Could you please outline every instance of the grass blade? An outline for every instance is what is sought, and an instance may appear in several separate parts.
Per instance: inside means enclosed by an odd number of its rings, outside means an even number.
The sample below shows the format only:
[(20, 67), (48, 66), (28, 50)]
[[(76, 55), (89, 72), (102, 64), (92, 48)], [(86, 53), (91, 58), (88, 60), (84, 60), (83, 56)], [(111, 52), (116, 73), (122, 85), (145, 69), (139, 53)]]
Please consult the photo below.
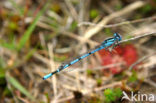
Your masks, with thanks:
[(21, 85), (14, 77), (8, 76), (8, 82), (12, 84), (12, 86), (13, 86), (26, 96), (32, 100), (34, 100), (34, 97)]
[(14, 44), (12, 43), (8, 43), (0, 41), (0, 46), (5, 47), (3, 48), (7, 48), (11, 50), (16, 50), (16, 48)]
[(20, 39), (18, 47), (18, 50), (22, 50), (21, 49), (25, 44), (30, 37), (35, 28), (38, 21), (40, 17), (41, 17), (48, 6), (48, 1), (41, 11), (39, 11), (39, 12), (36, 16), (33, 22), (32, 23), (25, 32), (21, 39)]

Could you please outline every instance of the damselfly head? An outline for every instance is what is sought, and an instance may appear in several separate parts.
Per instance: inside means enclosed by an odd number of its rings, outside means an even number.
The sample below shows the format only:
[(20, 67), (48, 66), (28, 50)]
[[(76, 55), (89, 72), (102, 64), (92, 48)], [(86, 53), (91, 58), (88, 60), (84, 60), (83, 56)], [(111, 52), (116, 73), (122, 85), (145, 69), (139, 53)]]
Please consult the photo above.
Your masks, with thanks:
[(114, 33), (114, 37), (119, 41), (121, 41), (122, 40), (122, 36), (120, 34), (116, 33)]

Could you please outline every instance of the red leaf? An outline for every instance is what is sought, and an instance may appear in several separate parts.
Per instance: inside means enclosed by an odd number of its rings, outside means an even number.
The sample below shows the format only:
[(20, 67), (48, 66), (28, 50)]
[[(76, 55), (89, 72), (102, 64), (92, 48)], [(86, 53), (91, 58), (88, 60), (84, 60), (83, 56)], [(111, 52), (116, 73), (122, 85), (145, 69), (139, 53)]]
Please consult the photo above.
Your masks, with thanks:
[(123, 57), (127, 65), (128, 66), (129, 66), (135, 62), (136, 62), (136, 61), (138, 57), (136, 50), (134, 46), (130, 44), (126, 45), (124, 48), (124, 52)]
[[(117, 53), (111, 53), (110, 52), (105, 50), (105, 49), (99, 51), (99, 52), (102, 62), (101, 64), (104, 66), (112, 64), (122, 63), (126, 63), (125, 66), (129, 66), (135, 62), (136, 62), (136, 61), (138, 57), (137, 52), (135, 48), (132, 44), (126, 44), (128, 45), (120, 46), (119, 46), (114, 49), (116, 52)], [(110, 67), (109, 69), (113, 74), (117, 74), (121, 72), (123, 69), (122, 70), (121, 66), (116, 66), (114, 67)]]
[(123, 47), (119, 46), (118, 45), (115, 49), (115, 50), (119, 55), (123, 55), (124, 51), (123, 53)]

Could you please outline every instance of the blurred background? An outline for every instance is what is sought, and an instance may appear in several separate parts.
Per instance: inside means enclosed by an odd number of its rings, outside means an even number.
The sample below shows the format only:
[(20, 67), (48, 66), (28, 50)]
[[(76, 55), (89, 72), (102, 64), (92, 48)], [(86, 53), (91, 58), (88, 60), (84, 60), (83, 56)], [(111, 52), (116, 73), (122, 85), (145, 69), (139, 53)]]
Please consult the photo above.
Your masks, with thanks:
[[(156, 95), (156, 35), (153, 33), (156, 33), (156, 0), (79, 0), (0, 0), (0, 103), (113, 103), (131, 103), (127, 100), (121, 100), (123, 90), (130, 96), (132, 91), (137, 94), (138, 92), (143, 94), (148, 93)], [(119, 33), (124, 40), (147, 34), (150, 34), (145, 37), (122, 43), (111, 51), (104, 49), (84, 59), (60, 72), (46, 80), (41, 79), (43, 76), (55, 70), (63, 63), (71, 60), (94, 48), (107, 38), (112, 37), (115, 32)]]

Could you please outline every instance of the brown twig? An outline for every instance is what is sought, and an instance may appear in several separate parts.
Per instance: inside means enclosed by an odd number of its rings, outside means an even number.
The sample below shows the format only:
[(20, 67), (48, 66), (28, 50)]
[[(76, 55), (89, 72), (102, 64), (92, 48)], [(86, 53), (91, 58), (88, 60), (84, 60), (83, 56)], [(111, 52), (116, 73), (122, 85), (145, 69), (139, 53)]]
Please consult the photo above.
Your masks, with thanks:
[(99, 26), (102, 25), (106, 25), (108, 22), (114, 18), (124, 15), (133, 11), (143, 6), (145, 3), (144, 1), (137, 1), (131, 4), (119, 11), (113, 13), (103, 18), (103, 20), (98, 23), (96, 27), (91, 28), (85, 32), (84, 37), (84, 39), (86, 39), (90, 38), (102, 29), (104, 27)]
[(148, 58), (156, 54), (156, 53), (152, 53), (152, 54), (147, 55), (141, 58), (134, 63), (129, 67), (129, 70), (132, 70), (134, 66), (138, 64)]
[[(48, 44), (48, 50), (50, 58), (50, 65), (51, 71), (55, 71), (55, 64), (53, 60), (54, 57), (53, 52), (53, 48), (52, 44)], [(54, 97), (56, 97), (57, 93), (57, 82), (56, 75), (54, 75), (52, 79), (53, 89), (54, 93)]]
[[(135, 23), (147, 21), (151, 21), (156, 19), (156, 16), (152, 16), (152, 17), (145, 18), (136, 20), (128, 21), (126, 21), (114, 24), (104, 25), (98, 25), (99, 26), (103, 27), (104, 28), (110, 28), (124, 25)], [(97, 26), (97, 25), (97, 24), (89, 22), (82, 22), (78, 24), (79, 27), (85, 25), (93, 26)]]

